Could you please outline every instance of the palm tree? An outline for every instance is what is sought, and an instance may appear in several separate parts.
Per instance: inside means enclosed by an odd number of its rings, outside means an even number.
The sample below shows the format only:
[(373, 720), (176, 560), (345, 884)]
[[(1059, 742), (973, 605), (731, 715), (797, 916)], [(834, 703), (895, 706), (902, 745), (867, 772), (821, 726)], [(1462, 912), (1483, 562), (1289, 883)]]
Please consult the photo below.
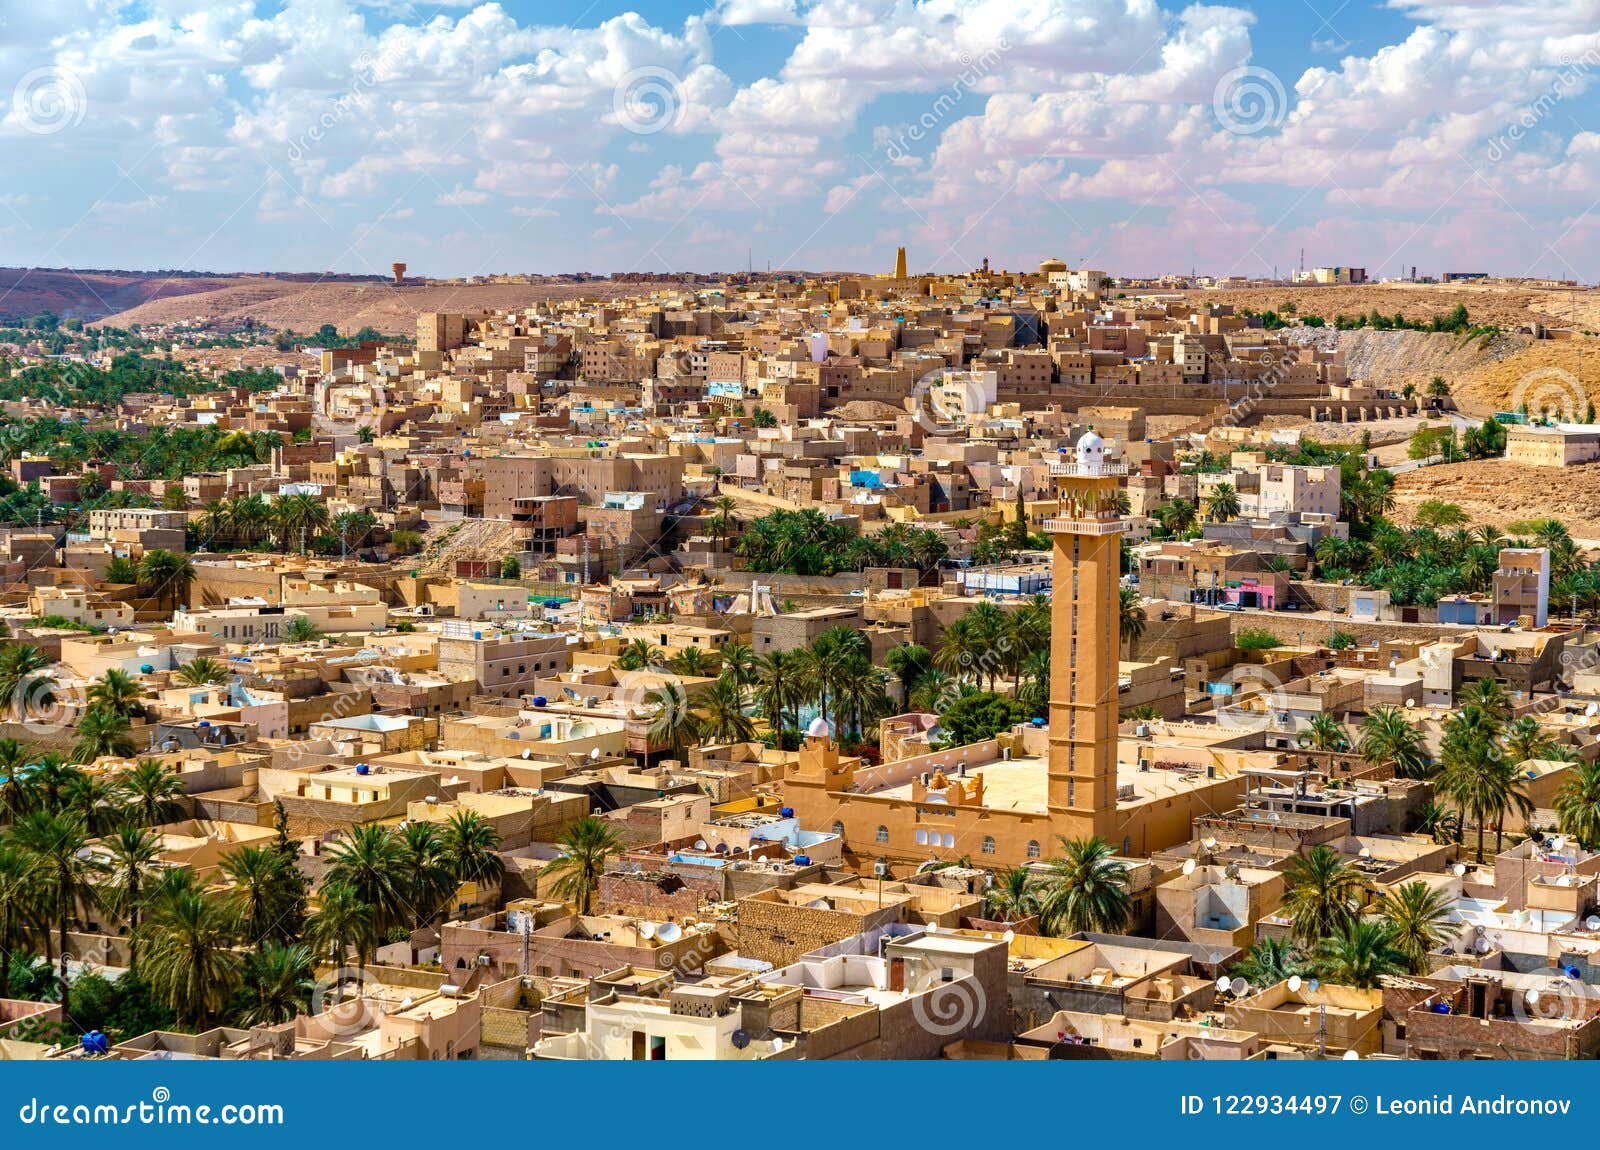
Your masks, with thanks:
[(1124, 587), (1119, 589), (1119, 635), (1121, 642), (1130, 648), (1139, 641), (1145, 630), (1147, 617), (1140, 593), (1136, 589)]
[(608, 823), (592, 816), (575, 821), (558, 839), (564, 853), (545, 867), (545, 873), (556, 876), (552, 891), (559, 897), (575, 905), (579, 914), (588, 914), (608, 857), (621, 851), (623, 844), (617, 833)]
[(1129, 917), (1131, 901), (1125, 864), (1115, 860), (1112, 847), (1099, 837), (1073, 839), (1057, 836), (1064, 855), (1049, 861), (1049, 871), (1040, 881), (1039, 911), (1042, 925), (1047, 933), (1057, 935), (1088, 931), (1116, 932), (1123, 929)]
[(108, 910), (127, 924), (130, 949), (130, 967), (137, 967), (138, 932), (149, 872), (153, 869), (160, 851), (160, 842), (144, 828), (125, 824), (101, 842), (110, 856), (107, 875), (105, 904)]
[(317, 497), (307, 494), (279, 496), (272, 504), (272, 517), (280, 538), (281, 550), (288, 551), (300, 541), (320, 534), (329, 524), (329, 513), (325, 504)]
[(130, 725), (127, 716), (92, 705), (80, 717), (77, 728), (78, 740), (73, 749), (73, 757), (83, 763), (89, 763), (106, 756), (125, 758), (134, 751), (134, 743), (129, 735)]
[(130, 719), (134, 717), (143, 717), (145, 712), (141, 702), (144, 696), (144, 688), (131, 674), (119, 668), (112, 668), (87, 691), (87, 701), (91, 706), (103, 709)]
[(363, 969), (377, 948), (379, 939), (372, 908), (348, 885), (335, 881), (325, 884), (319, 893), (316, 911), (306, 919), (305, 935), (314, 953), (341, 967), (345, 964), (351, 951), (356, 952), (359, 968)]
[(650, 746), (661, 747), (673, 759), (682, 760), (685, 748), (699, 741), (701, 723), (682, 685), (675, 681), (666, 681), (645, 696), (645, 704), (655, 711), (649, 730)]
[(71, 792), (77, 777), (82, 773), (77, 767), (67, 763), (61, 755), (55, 752), (48, 752), (39, 758), (29, 779), (33, 800), (24, 804), (51, 813), (61, 813), (67, 808), (66, 798)]
[(802, 659), (797, 653), (778, 650), (758, 660), (755, 687), (755, 701), (770, 727), (776, 732), (788, 725), (786, 720), (792, 713), (794, 729), (799, 727), (799, 709), (804, 697), (801, 683)]
[[(88, 847), (90, 836), (85, 819), (79, 814), (38, 810), (27, 813), (14, 824), (11, 836), (14, 843), (33, 858), (35, 871), (34, 878), (47, 905), (46, 917), (57, 926), (58, 954), (67, 954), (67, 935), (75, 910), (93, 911), (103, 904), (98, 883), (102, 867)], [(64, 1014), (70, 1015), (69, 994), (64, 964), (59, 981), (59, 998)]]
[(1207, 513), (1214, 522), (1224, 523), (1237, 518), (1240, 512), (1240, 502), (1236, 491), (1231, 484), (1221, 483), (1213, 488), (1206, 501)]
[(183, 784), (177, 773), (158, 760), (142, 759), (117, 779), (117, 786), (129, 808), (132, 816), (141, 826), (157, 826), (174, 820), (182, 814), (183, 808), (180, 799), (184, 792)]
[(1377, 907), (1380, 918), (1390, 928), (1390, 944), (1405, 957), (1410, 973), (1422, 974), (1428, 971), (1428, 953), (1442, 944), (1446, 936), (1443, 925), (1450, 919), (1450, 901), (1445, 895), (1419, 880), (1404, 884), (1384, 892), (1378, 900)]
[(1429, 772), (1430, 764), (1421, 732), (1409, 722), (1397, 707), (1381, 706), (1371, 711), (1361, 725), (1358, 749), (1366, 762), (1372, 765), (1388, 765), (1397, 776), (1404, 778), (1424, 778)]
[(718, 550), (722, 550), (733, 528), (737, 527), (737, 520), (733, 513), (736, 504), (731, 497), (721, 496), (713, 502), (717, 512), (706, 523), (711, 531)]
[(638, 671), (660, 666), (665, 662), (664, 652), (643, 639), (633, 639), (619, 653), (616, 664), (618, 669), (626, 671)]
[(893, 702), (888, 693), (888, 677), (886, 672), (860, 657), (851, 657), (840, 667), (835, 687), (837, 701), (836, 714), (841, 729), (861, 737), (876, 720), (894, 711)]
[(24, 939), (32, 933), (42, 918), (41, 891), (35, 875), (35, 862), (32, 856), (19, 845), (0, 838), (0, 1001), (10, 997), (10, 969), (13, 956), (18, 953)]
[(434, 823), (409, 822), (400, 833), (403, 863), (401, 887), (412, 910), (407, 926), (419, 928), (431, 921), (440, 909), (448, 905), (458, 886), (446, 859), (439, 829)]
[(1504, 689), (1497, 680), (1490, 678), (1481, 678), (1464, 687), (1456, 701), (1458, 707), (1474, 706), (1498, 722), (1504, 722), (1510, 715), (1510, 700)]
[(21, 812), (23, 802), (22, 773), (29, 765), (30, 752), (20, 741), (10, 738), (0, 739), (0, 771), (4, 776), (3, 800), (0, 804), (8, 817), (14, 820)]
[(170, 609), (186, 604), (190, 586), (197, 575), (192, 562), (188, 557), (163, 549), (157, 548), (146, 552), (140, 560), (138, 570), (141, 585), (151, 593), (158, 603)]
[(250, 953), (244, 958), (242, 978), (247, 1002), (238, 1020), (245, 1026), (275, 1025), (291, 1021), (299, 1014), (311, 1009), (310, 994), (313, 985), (314, 963), (310, 950), (303, 945), (268, 942), (258, 950)]
[(55, 678), (49, 671), (51, 661), (35, 646), (23, 643), (8, 645), (0, 649), (0, 706), (9, 705), (11, 712), (18, 721), (25, 721), (31, 709), (48, 707), (55, 702), (53, 690)]
[(123, 813), (119, 808), (120, 793), (114, 783), (103, 773), (78, 772), (72, 777), (65, 794), (67, 808), (77, 811), (83, 815), (90, 833), (96, 835), (104, 834), (121, 822)]
[(1535, 760), (1549, 759), (1562, 753), (1555, 738), (1544, 730), (1536, 717), (1527, 715), (1513, 721), (1507, 728), (1503, 737), (1503, 744), (1509, 761), (1514, 764)]
[(232, 948), (231, 920), (221, 905), (198, 890), (185, 890), (161, 900), (145, 925), (146, 941), (142, 972), (154, 996), (174, 1011), (180, 1023), (198, 1032), (223, 1009), (239, 984), (241, 960)]
[(321, 637), (322, 632), (308, 616), (298, 615), (290, 619), (284, 631), (284, 637), (286, 641), (294, 643), (309, 643), (314, 642)]
[(745, 712), (747, 700), (744, 690), (728, 677), (720, 677), (698, 696), (699, 735), (702, 743), (748, 742), (754, 738), (754, 724)]
[(709, 677), (713, 670), (713, 660), (705, 651), (697, 647), (687, 647), (669, 662), (669, 667), (675, 674), (686, 677)]
[(1257, 939), (1245, 956), (1232, 970), (1233, 974), (1258, 987), (1271, 986), (1301, 971), (1301, 960), (1292, 942), (1288, 939), (1263, 937)]
[(176, 676), (181, 683), (192, 686), (202, 686), (219, 684), (227, 681), (229, 674), (223, 664), (209, 657), (200, 656), (178, 669)]
[(987, 647), (985, 639), (969, 616), (955, 619), (944, 628), (939, 646), (934, 656), (935, 667), (960, 681), (976, 680), (981, 677), (979, 670), (980, 661)]
[(1334, 983), (1365, 989), (1376, 989), (1382, 976), (1403, 973), (1407, 968), (1407, 958), (1394, 946), (1391, 928), (1384, 922), (1357, 919), (1347, 923), (1335, 933), (1322, 939), (1315, 951), (1317, 969), (1324, 979)]
[(348, 887), (370, 910), (378, 936), (385, 938), (391, 928), (410, 924), (414, 917), (403, 877), (406, 851), (402, 841), (387, 827), (370, 823), (356, 826), (348, 836), (334, 843), (325, 855), (330, 861), (327, 882)]
[(504, 872), (504, 862), (500, 854), (501, 836), (492, 824), (475, 811), (460, 811), (450, 817), (445, 825), (442, 836), (443, 858), (450, 872), (458, 883), (472, 882), (481, 885), (491, 885), (501, 882)]
[(223, 900), (241, 940), (259, 948), (272, 940), (286, 941), (295, 937), (303, 905), (303, 885), (289, 858), (274, 846), (245, 846), (224, 855), (218, 866), (229, 885)]
[(751, 687), (756, 681), (757, 673), (756, 659), (750, 646), (737, 640), (728, 642), (720, 651), (721, 674), (730, 678), (741, 688)]
[(1348, 867), (1333, 850), (1323, 845), (1316, 845), (1305, 855), (1294, 858), (1285, 871), (1286, 891), (1282, 905), (1291, 920), (1291, 935), (1299, 942), (1309, 944), (1334, 936), (1355, 920), (1365, 894), (1365, 884), (1359, 873)]
[(1319, 712), (1312, 719), (1307, 729), (1300, 733), (1299, 741), (1318, 751), (1341, 751), (1346, 748), (1347, 742), (1343, 728), (1330, 714)]
[(1567, 781), (1555, 796), (1554, 806), (1558, 816), (1558, 826), (1562, 833), (1576, 837), (1585, 850), (1594, 850), (1600, 847), (1600, 761), (1587, 761), (1576, 765)]
[(1447, 805), (1428, 800), (1418, 809), (1418, 832), (1430, 835), (1436, 842), (1445, 843), (1458, 841), (1457, 837), (1459, 830), (1460, 822), (1458, 813)]
[(1001, 921), (1016, 921), (1039, 913), (1039, 900), (1032, 873), (1025, 867), (1013, 867), (1002, 871), (984, 894), (985, 914), (988, 918)]

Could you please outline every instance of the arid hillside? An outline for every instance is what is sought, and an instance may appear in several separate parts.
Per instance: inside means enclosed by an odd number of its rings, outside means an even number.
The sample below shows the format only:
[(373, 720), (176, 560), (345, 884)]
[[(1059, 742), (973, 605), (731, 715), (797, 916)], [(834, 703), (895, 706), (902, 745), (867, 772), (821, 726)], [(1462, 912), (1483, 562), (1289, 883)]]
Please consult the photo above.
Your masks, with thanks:
[(174, 299), (160, 299), (107, 317), (105, 322), (122, 327), (134, 323), (169, 323), (198, 318), (217, 320), (255, 319), (274, 329), (313, 331), (325, 323), (332, 323), (347, 334), (368, 326), (388, 334), (414, 334), (417, 314), (430, 311), (497, 309), (511, 310), (537, 300), (648, 294), (664, 285), (620, 283), (435, 285), (425, 283), (400, 287), (376, 282), (303, 283), (269, 279), (232, 281), (217, 289)]
[(1407, 284), (1401, 283), (1348, 286), (1307, 286), (1190, 292), (1188, 297), (1198, 303), (1227, 303), (1260, 311), (1269, 309), (1284, 312), (1284, 305), (1292, 303), (1299, 315), (1318, 314), (1330, 322), (1340, 312), (1352, 316), (1375, 308), (1390, 316), (1397, 312), (1412, 320), (1429, 320), (1433, 315), (1447, 313), (1459, 304), (1466, 308), (1473, 324), (1495, 325), (1508, 330), (1533, 322), (1570, 328), (1575, 316), (1580, 329), (1600, 330), (1600, 290), (1556, 291), (1490, 284)]
[(1511, 523), (1550, 515), (1564, 521), (1575, 538), (1589, 540), (1600, 539), (1600, 463), (1556, 470), (1518, 465), (1500, 459), (1420, 468), (1396, 475), (1396, 521), (1411, 525), (1418, 505), (1429, 498), (1459, 504), (1474, 523), (1490, 523), (1502, 528)]
[(63, 318), (100, 319), (157, 298), (167, 298), (211, 291), (235, 281), (218, 277), (168, 277), (156, 274), (93, 272), (50, 269), (0, 268), (0, 321), (18, 322), (48, 311)]

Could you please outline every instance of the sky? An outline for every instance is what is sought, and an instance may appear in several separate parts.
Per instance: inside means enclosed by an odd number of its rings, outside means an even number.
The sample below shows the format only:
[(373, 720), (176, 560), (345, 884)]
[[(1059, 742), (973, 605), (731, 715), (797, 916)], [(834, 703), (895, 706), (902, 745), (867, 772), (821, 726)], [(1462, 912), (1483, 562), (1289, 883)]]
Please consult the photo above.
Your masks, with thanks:
[(1597, 280), (1600, 269), (1600, 0), (1282, 0), (1165, 6), (1152, 0), (806, 0), (405, 2), (401, 0), (0, 0), (0, 266), (383, 273), (398, 259), (415, 275), (773, 269), (890, 271), (896, 245), (908, 246), (912, 272), (1031, 267), (1048, 257), (1117, 274), (1286, 274), (1295, 264), (1363, 266), (1374, 276), (1470, 271)]

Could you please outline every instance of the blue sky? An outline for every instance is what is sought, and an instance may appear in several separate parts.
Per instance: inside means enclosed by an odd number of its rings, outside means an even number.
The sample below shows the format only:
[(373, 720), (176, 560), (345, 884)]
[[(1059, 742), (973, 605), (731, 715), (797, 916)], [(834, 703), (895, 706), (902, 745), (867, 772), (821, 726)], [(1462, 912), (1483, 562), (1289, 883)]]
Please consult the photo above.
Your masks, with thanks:
[(1375, 274), (1471, 270), (1597, 279), (1600, 185), (1600, 1), (1306, 0), (1183, 5), (1131, 0), (658, 0), (625, 7), (572, 0), (356, 4), (345, 0), (0, 0), (0, 265), (379, 272), (399, 258), (420, 275), (739, 268), (884, 269), (904, 243), (917, 270), (1028, 266), (1049, 255), (1129, 275), (1185, 270), (1262, 275), (1295, 263), (1362, 265)]

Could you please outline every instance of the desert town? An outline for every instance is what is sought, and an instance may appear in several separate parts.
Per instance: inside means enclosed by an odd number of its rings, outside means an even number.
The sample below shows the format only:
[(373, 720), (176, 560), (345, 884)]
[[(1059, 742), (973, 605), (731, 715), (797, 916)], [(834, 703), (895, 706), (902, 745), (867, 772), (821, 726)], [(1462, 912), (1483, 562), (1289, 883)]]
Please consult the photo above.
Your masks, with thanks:
[[(904, 248), (884, 275), (587, 284), (510, 309), (422, 312), (408, 335), (326, 327), (315, 337), (197, 319), (127, 328), (42, 318), (0, 333), (0, 700), (0, 1059), (1594, 1059), (1600, 1052), (1600, 543), (1540, 500), (1600, 472), (1600, 426), (1580, 384), (1586, 333), (1550, 322), (1483, 324), (1456, 298), (1425, 319), (1390, 314), (1360, 268), (1316, 268), (1294, 285), (1137, 281), (1048, 259), (1031, 271), (912, 274)], [(1485, 410), (1450, 373), (1374, 371), (1348, 349), (1379, 332), (1502, 348), (1539, 364)], [(1499, 468), (1534, 496), (1491, 518), (1430, 477)], [(1364, 292), (1371, 313), (1319, 308), (1319, 292)]]

